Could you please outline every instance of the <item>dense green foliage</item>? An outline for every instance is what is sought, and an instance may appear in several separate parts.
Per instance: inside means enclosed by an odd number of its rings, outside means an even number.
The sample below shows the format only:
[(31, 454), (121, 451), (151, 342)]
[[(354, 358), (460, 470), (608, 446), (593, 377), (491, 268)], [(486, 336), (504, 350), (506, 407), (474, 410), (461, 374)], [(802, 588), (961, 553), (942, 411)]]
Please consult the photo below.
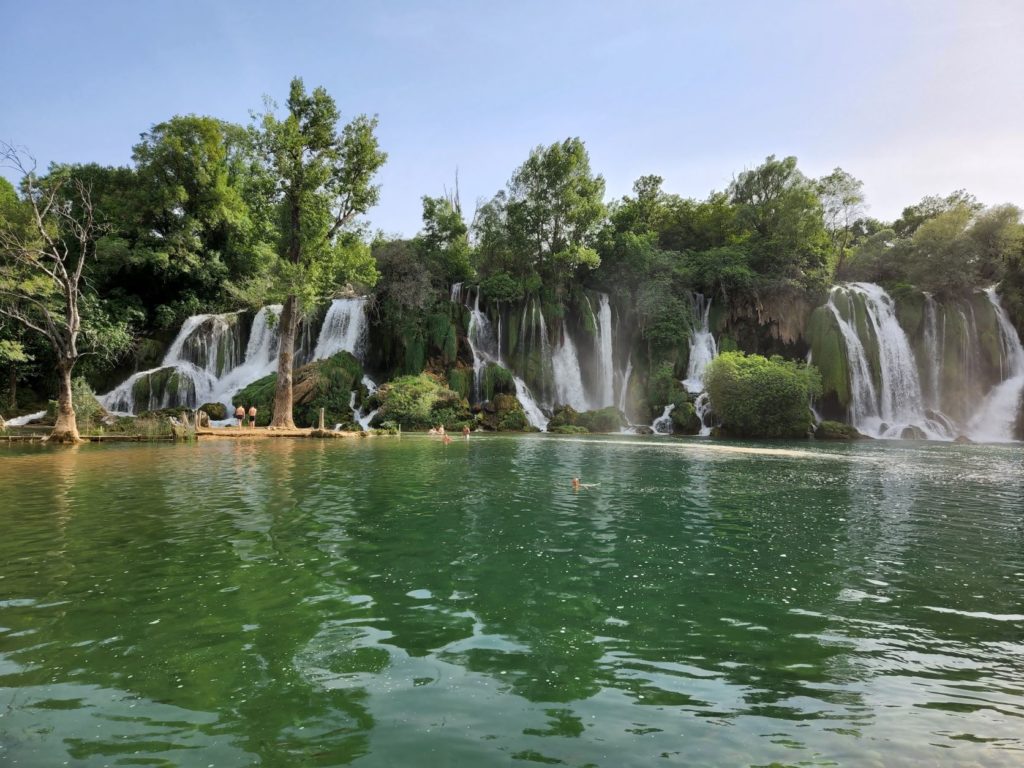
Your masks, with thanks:
[(466, 398), (447, 388), (438, 377), (428, 374), (399, 377), (383, 385), (373, 396), (371, 402), (377, 403), (379, 410), (373, 425), (392, 422), (406, 430), (426, 430), (441, 424), (448, 430), (457, 430), (473, 421)]
[[(330, 428), (339, 423), (352, 428), (352, 412), (349, 406), (351, 391), (356, 390), (365, 395), (361, 382), (363, 372), (360, 364), (349, 352), (341, 352), (325, 360), (312, 362), (295, 370), (294, 381), (294, 418), (298, 427), (314, 427), (318, 425), (320, 408), (325, 409), (325, 425)], [(257, 409), (256, 426), (266, 426), (272, 421), (276, 375), (271, 374), (250, 384), (238, 392), (232, 399), (235, 405), (243, 405), (246, 409), (254, 405)]]
[(757, 355), (747, 356), (740, 352), (724, 352), (709, 365), (705, 378), (708, 392), (723, 433), (735, 437), (790, 438), (805, 437), (814, 421), (809, 408), (810, 398), (819, 394), (821, 387), (820, 376), (815, 367), (777, 357), (767, 358)]
[[(552, 346), (567, 326), (577, 335), (594, 333), (595, 290), (608, 292), (616, 308), (617, 344), (628, 343), (637, 375), (628, 392), (630, 417), (648, 418), (670, 403), (676, 432), (691, 433), (697, 420), (680, 379), (685, 376), (690, 336), (699, 323), (691, 294), (699, 292), (713, 300), (712, 326), (722, 347), (802, 358), (811, 342), (826, 392), (839, 408), (849, 404), (848, 375), (842, 338), (820, 310), (825, 286), (838, 279), (881, 282), (895, 296), (909, 284), (944, 297), (965, 297), (975, 288), (999, 283), (1004, 307), (1024, 332), (1024, 230), (1019, 209), (1011, 205), (985, 207), (966, 192), (926, 197), (891, 223), (868, 218), (862, 183), (839, 167), (817, 180), (802, 173), (795, 157), (775, 157), (738, 172), (729, 186), (696, 200), (669, 193), (658, 175), (642, 175), (622, 199), (606, 200), (604, 181), (579, 137), (535, 147), (497, 195), (482, 204), (468, 226), (456, 188), (422, 198), (422, 230), (410, 238), (371, 237), (362, 216), (380, 197), (374, 178), (386, 157), (378, 143), (376, 118), (358, 115), (344, 124), (332, 96), (295, 78), (280, 113), (273, 104), (248, 127), (201, 115), (176, 115), (154, 124), (134, 146), (129, 167), (61, 163), (50, 168), (41, 183), (81, 182), (90, 188), (101, 233), (86, 271), (81, 305), (83, 342), (109, 354), (85, 357), (77, 370), (102, 392), (134, 370), (156, 367), (174, 332), (189, 314), (239, 309), (292, 298), (295, 318), (351, 288), (369, 292), (371, 325), (366, 367), (377, 380), (430, 373), (443, 378), (459, 398), (472, 398), (467, 308), (448, 301), (453, 283), (468, 283), (493, 322), (500, 314), (506, 320), (502, 367), (485, 370), (482, 399), (514, 394), (512, 370), (533, 388), (541, 372), (539, 331), (523, 310), (541, 308)], [(0, 402), (8, 412), (22, 411), (55, 394), (54, 349), (39, 334), (0, 321)], [(25, 192), (0, 179), (0, 226), (16, 229), (29, 226)], [(764, 329), (800, 304), (807, 306), (791, 333)], [(156, 373), (145, 385), (167, 386), (171, 373)], [(901, 313), (913, 313), (913, 302), (901, 300)], [(259, 418), (270, 419), (269, 400)]]

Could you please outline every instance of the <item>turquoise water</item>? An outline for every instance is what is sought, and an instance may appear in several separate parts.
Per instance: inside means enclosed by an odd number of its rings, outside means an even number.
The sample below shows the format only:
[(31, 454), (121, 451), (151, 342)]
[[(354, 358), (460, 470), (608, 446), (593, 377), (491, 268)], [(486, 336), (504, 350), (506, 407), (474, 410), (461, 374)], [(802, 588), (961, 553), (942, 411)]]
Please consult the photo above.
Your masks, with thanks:
[[(367, 766), (958, 765), (1020, 765), (1024, 760), (1024, 456), (1020, 447), (877, 443), (852, 446), (788, 444), (793, 453), (743, 453), (677, 440), (475, 436), (470, 442), (409, 437), (351, 441), (279, 440), (81, 447), (76, 449), (0, 448), (0, 765)], [(573, 475), (596, 486), (572, 491)]]

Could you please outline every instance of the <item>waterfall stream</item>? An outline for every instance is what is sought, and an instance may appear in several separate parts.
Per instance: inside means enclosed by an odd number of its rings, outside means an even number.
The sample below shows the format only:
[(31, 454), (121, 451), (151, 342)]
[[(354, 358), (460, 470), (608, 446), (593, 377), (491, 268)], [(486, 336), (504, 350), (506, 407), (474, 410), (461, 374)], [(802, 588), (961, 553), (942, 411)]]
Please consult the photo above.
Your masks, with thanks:
[(1001, 304), (994, 287), (987, 290), (986, 294), (994, 309), (1000, 334), (1001, 360), (1002, 373), (1007, 377), (989, 392), (968, 424), (967, 432), (971, 439), (978, 441), (1003, 442), (1013, 439), (1012, 429), (1024, 390), (1024, 351), (1017, 333)]
[[(208, 402), (220, 402), (231, 409), (234, 394), (249, 384), (276, 371), (280, 337), (277, 322), (282, 309), (281, 305), (267, 305), (255, 313), (242, 354), (242, 327), (238, 313), (196, 315), (186, 319), (158, 367), (136, 373), (99, 399), (104, 407), (115, 413), (132, 414), (147, 410), (184, 406), (193, 408)], [(314, 346), (309, 341), (297, 346), (312, 346), (311, 359), (324, 359), (345, 350), (359, 357), (365, 333), (365, 297), (334, 300), (325, 317)], [(309, 327), (302, 327), (303, 334), (312, 335)]]
[(606, 293), (601, 293), (597, 318), (597, 335), (595, 341), (597, 348), (597, 357), (599, 366), (597, 400), (592, 405), (596, 408), (604, 408), (615, 404), (614, 390), (614, 379), (615, 375), (614, 366), (612, 316), (609, 297)]

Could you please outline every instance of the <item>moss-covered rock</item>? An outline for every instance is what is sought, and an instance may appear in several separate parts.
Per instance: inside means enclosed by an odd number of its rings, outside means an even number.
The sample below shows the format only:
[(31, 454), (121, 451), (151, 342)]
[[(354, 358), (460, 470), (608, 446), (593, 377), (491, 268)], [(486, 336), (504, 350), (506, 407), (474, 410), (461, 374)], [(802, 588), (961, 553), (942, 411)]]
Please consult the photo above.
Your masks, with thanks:
[(512, 373), (502, 366), (493, 362), (486, 365), (483, 371), (481, 386), (483, 391), (482, 395), (485, 400), (493, 400), (497, 394), (515, 394), (515, 385)]
[[(317, 426), (320, 407), (325, 409), (325, 424), (334, 424), (351, 420), (352, 415), (349, 405), (352, 391), (361, 388), (362, 366), (350, 353), (343, 351), (327, 359), (313, 362), (296, 369), (293, 375), (293, 417), (297, 426)], [(247, 407), (255, 405), (257, 409), (256, 426), (267, 426), (272, 419), (274, 394), (276, 386), (276, 374), (271, 374), (250, 384), (235, 394), (231, 402)]]
[(837, 321), (830, 309), (826, 307), (819, 307), (812, 312), (808, 325), (808, 336), (811, 348), (813, 362), (821, 374), (823, 395), (833, 395), (840, 406), (845, 409), (850, 403), (849, 367), (846, 346)]
[(584, 427), (593, 433), (617, 433), (627, 424), (620, 413), (613, 405), (602, 409), (578, 413), (576, 425)]
[(557, 428), (564, 427), (579, 427), (579, 414), (572, 406), (564, 405), (556, 409), (548, 423), (548, 431), (553, 431)]
[(449, 388), (468, 400), (472, 393), (472, 389), (474, 374), (472, 368), (456, 367), (448, 370), (446, 378)]
[(459, 429), (473, 422), (468, 403), (459, 393), (448, 388), (440, 378), (431, 374), (424, 373), (416, 376), (404, 376), (382, 385), (373, 398), (379, 409), (372, 426), (391, 422), (405, 430), (425, 430), (442, 423), (449, 430)]
[(485, 429), (492, 431), (513, 431), (517, 432), (532, 431), (522, 405), (514, 395), (504, 394), (498, 394), (491, 400), (485, 403), (478, 416), (478, 424)]
[(199, 407), (198, 411), (202, 412), (208, 415), (211, 420), (220, 421), (228, 418), (228, 408), (222, 403), (214, 403), (205, 403)]
[(681, 403), (677, 403), (671, 414), (671, 419), (674, 427), (673, 431), (677, 434), (691, 435), (695, 435), (699, 433), (701, 426), (701, 421), (692, 402), (686, 401)]
[(572, 425), (562, 424), (553, 428), (549, 426), (547, 432), (555, 434), (589, 434), (589, 430), (585, 427)]
[(855, 427), (841, 422), (826, 420), (819, 423), (816, 428), (814, 434), (815, 438), (825, 440), (854, 440), (866, 438)]

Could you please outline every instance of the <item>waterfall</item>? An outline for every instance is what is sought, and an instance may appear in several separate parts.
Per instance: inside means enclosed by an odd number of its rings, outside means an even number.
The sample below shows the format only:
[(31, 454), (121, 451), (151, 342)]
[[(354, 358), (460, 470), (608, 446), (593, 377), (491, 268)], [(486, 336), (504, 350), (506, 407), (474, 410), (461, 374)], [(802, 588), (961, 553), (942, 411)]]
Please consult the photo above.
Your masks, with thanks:
[[(491, 336), (490, 323), (486, 315), (480, 309), (480, 293), (478, 288), (471, 312), (467, 338), (473, 358), (474, 378), (474, 399), (479, 400), (482, 395), (482, 381), (483, 371), (488, 362), (503, 365), (499, 349)], [(518, 400), (522, 406), (530, 425), (542, 431), (546, 430), (548, 420), (540, 409), (526, 384), (517, 376), (513, 375)]]
[(364, 342), (367, 328), (365, 308), (367, 299), (364, 297), (336, 299), (332, 301), (323, 322), (313, 355), (314, 359), (324, 359), (345, 350), (361, 360), (362, 354), (361, 346)]
[[(353, 414), (353, 421), (358, 424), (363, 431), (369, 431), (372, 420), (380, 409), (375, 409), (366, 413), (363, 408), (356, 408), (356, 401), (358, 394), (358, 390), (353, 390), (350, 395), (349, 407)], [(376, 383), (365, 374), (362, 378), (362, 382), (369, 394), (375, 393), (377, 389)], [(335, 425), (335, 432), (340, 430), (341, 424)]]
[(695, 319), (699, 319), (700, 327), (691, 333), (688, 365), (686, 377), (682, 383), (691, 394), (697, 394), (704, 391), (703, 376), (708, 365), (718, 354), (717, 345), (709, 327), (709, 322), (711, 302), (699, 293), (694, 293), (691, 298)]
[(993, 286), (985, 292), (993, 307), (1000, 333), (1001, 373), (1007, 377), (989, 392), (968, 424), (967, 433), (973, 440), (999, 442), (1013, 439), (1013, 424), (1016, 418), (1024, 385), (1024, 351), (1017, 333), (1000, 302)]
[(538, 319), (538, 333), (540, 338), (541, 354), (541, 372), (542, 388), (541, 393), (542, 399), (547, 399), (549, 395), (549, 386), (548, 382), (553, 378), (550, 345), (546, 323), (543, 313), (543, 307), (537, 307)]
[[(877, 438), (897, 438), (905, 436), (922, 436), (932, 439), (949, 439), (953, 437), (946, 419), (929, 417), (925, 412), (916, 361), (905, 333), (897, 320), (893, 301), (881, 286), (869, 283), (852, 283), (833, 287), (827, 305), (835, 317), (846, 345), (850, 376), (850, 419), (860, 432)], [(858, 332), (858, 306), (864, 309), (864, 325), (871, 330), (868, 342), (876, 344), (878, 365), (878, 384), (876, 388), (864, 343)], [(840, 294), (849, 300), (850, 318), (845, 318), (835, 303)]]
[(632, 363), (632, 354), (630, 353), (623, 376), (618, 405), (618, 410), (624, 414), (626, 413), (628, 389), (633, 370)]
[(654, 419), (650, 427), (655, 434), (664, 435), (668, 435), (672, 434), (673, 428), (671, 414), (675, 407), (675, 404), (668, 404), (664, 409), (662, 415)]
[(473, 395), (475, 400), (479, 401), (482, 397), (482, 383), (483, 371), (487, 363), (497, 362), (497, 356), (490, 350), (490, 323), (487, 317), (480, 309), (480, 292), (478, 288), (475, 298), (474, 304), (471, 310), (471, 315), (467, 333), (467, 340), (470, 347), (473, 359), (474, 378), (473, 383)]
[[(158, 367), (136, 373), (98, 400), (111, 412), (131, 414), (143, 411), (182, 406), (195, 407), (208, 402), (219, 402), (230, 408), (234, 394), (249, 384), (276, 371), (280, 337), (278, 323), (282, 305), (267, 305), (254, 315), (243, 355), (241, 327), (238, 313), (196, 315), (186, 319)], [(328, 310), (314, 349), (309, 355), (313, 359), (323, 359), (343, 350), (357, 353), (365, 335), (365, 298), (336, 299)], [(309, 327), (304, 327), (303, 334), (311, 336)]]
[(944, 347), (944, 333), (940, 342), (937, 324), (937, 306), (932, 294), (925, 292), (925, 314), (924, 341), (927, 358), (930, 363), (928, 368), (929, 376), (929, 403), (931, 408), (936, 411), (941, 410), (941, 351)]
[(13, 418), (6, 420), (7, 427), (15, 427), (24, 426), (32, 422), (39, 420), (46, 416), (46, 410), (40, 411)]
[(597, 346), (599, 369), (597, 400), (594, 406), (601, 409), (615, 404), (614, 393), (613, 331), (612, 326), (612, 317), (609, 298), (607, 294), (601, 292), (597, 321), (597, 335), (595, 341)]
[(700, 421), (701, 425), (698, 436), (705, 437), (710, 436), (712, 427), (709, 421), (712, 411), (712, 406), (708, 392), (702, 392), (697, 398), (694, 404), (695, 412)]
[(589, 409), (589, 403), (584, 389), (579, 362), (575, 346), (567, 328), (563, 325), (561, 343), (556, 347), (552, 356), (552, 366), (555, 389), (555, 397), (557, 404), (568, 405), (578, 411), (585, 411)]

